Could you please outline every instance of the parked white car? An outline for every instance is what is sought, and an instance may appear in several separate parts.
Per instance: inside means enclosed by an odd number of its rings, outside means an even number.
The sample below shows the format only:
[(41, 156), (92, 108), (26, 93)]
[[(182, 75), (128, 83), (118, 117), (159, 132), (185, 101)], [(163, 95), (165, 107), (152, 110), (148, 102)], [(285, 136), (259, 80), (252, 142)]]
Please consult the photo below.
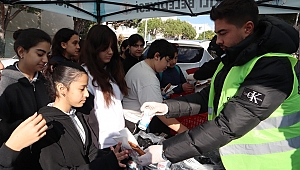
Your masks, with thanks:
[[(181, 69), (186, 78), (187, 74), (187, 70), (200, 67), (201, 66), (206, 62), (214, 58), (207, 52), (207, 51), (210, 41), (208, 40), (203, 41), (189, 40), (167, 40), (171, 43), (175, 43), (178, 48), (178, 59), (177, 64)], [(143, 55), (146, 58), (149, 47), (153, 41), (147, 42)]]
[(19, 61), (18, 56), (16, 55), (11, 58), (2, 58), (0, 59), (4, 67), (5, 68), (10, 65), (12, 65), (17, 61)]

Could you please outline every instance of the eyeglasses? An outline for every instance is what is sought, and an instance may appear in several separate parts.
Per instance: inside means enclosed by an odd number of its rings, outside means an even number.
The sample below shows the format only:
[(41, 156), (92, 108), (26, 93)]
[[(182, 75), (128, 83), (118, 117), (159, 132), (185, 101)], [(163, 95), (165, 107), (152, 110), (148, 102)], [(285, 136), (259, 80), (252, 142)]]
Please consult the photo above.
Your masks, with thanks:
[(144, 47), (143, 43), (142, 45), (134, 44), (135, 45), (131, 45), (136, 48), (141, 47), (139, 48), (144, 48)]

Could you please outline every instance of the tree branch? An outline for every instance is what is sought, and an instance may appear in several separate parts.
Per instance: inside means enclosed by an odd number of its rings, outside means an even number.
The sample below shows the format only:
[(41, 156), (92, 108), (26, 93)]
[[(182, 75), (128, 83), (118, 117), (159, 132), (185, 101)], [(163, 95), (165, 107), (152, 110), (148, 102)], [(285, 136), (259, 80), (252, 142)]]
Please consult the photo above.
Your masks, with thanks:
[(27, 6), (23, 5), (22, 7), (18, 9), (10, 16), (9, 17), (10, 22), (12, 19), (13, 19), (22, 11), (28, 8)]
[(3, 26), (3, 28), (5, 31), (7, 27), (9, 22), (9, 17), (11, 13), (12, 6), (10, 5), (8, 5), (4, 20), (3, 24), (2, 22)]
[(3, 3), (1, 2), (0, 1), (1, 9), (1, 23), (3, 24), (4, 23), (5, 13), (5, 8)]

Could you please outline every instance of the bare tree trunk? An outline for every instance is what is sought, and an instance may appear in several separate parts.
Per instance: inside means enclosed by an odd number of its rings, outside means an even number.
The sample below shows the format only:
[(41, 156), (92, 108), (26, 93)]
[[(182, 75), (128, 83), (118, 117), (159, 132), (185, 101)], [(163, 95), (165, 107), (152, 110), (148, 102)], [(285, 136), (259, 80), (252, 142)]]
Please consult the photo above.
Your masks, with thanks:
[(22, 7), (18, 9), (11, 15), (11, 13), (13, 6), (9, 5), (7, 6), (7, 10), (5, 13), (5, 6), (1, 1), (0, 4), (0, 11), (1, 15), (0, 24), (0, 57), (4, 57), (5, 55), (5, 35), (9, 22), (16, 17), (19, 13), (27, 8), (26, 6), (22, 6)]
[(41, 12), (38, 12), (37, 15), (37, 28), (40, 29), (41, 29)]
[(0, 10), (1, 14), (0, 17), (1, 15), (0, 24), (0, 56), (1, 58), (4, 57), (5, 47), (5, 30), (3, 26), (4, 26), (5, 10), (4, 4), (1, 1), (0, 6)]
[(85, 25), (85, 20), (80, 18), (73, 17), (74, 25), (74, 30), (80, 34), (83, 30)]

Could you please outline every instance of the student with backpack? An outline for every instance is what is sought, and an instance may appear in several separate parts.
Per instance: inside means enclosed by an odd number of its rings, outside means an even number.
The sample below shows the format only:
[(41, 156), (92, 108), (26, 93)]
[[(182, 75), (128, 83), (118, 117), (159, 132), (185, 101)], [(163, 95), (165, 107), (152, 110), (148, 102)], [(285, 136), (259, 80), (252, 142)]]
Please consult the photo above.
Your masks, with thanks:
[(184, 76), (179, 66), (177, 65), (176, 65), (178, 58), (178, 50), (176, 45), (174, 44), (172, 44), (175, 50), (174, 58), (173, 59), (169, 61), (169, 65), (166, 70), (162, 71), (164, 72), (157, 73), (157, 76), (160, 82), (160, 86), (161, 88), (165, 88), (169, 83), (174, 86), (176, 86), (176, 85), (178, 86), (172, 89), (174, 94), (179, 94), (185, 92), (192, 92), (194, 89), (194, 85), (189, 83)]

